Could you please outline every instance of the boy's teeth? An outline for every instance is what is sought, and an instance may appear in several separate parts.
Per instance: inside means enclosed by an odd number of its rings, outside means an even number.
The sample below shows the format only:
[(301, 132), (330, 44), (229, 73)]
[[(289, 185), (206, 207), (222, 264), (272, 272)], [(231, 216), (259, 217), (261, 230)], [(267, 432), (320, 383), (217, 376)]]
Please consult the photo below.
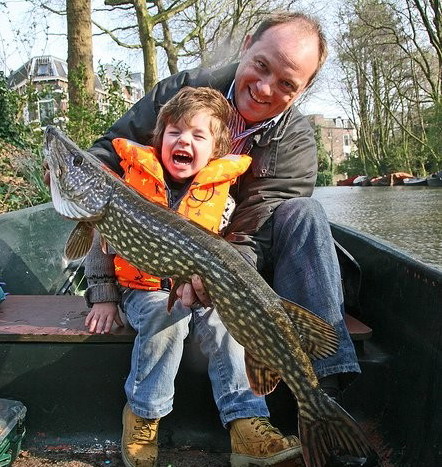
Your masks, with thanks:
[(192, 158), (191, 156), (187, 154), (175, 153), (173, 156), (173, 160), (178, 163), (185, 164), (189, 164), (192, 162)]

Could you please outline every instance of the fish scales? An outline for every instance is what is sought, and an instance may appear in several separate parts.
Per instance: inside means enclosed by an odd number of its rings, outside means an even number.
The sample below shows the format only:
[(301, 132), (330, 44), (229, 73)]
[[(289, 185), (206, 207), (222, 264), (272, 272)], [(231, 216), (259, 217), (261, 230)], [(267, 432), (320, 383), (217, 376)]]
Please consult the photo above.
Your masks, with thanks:
[[(151, 205), (151, 210), (147, 215), (144, 205), (142, 212), (134, 212), (132, 204), (132, 214), (130, 223), (118, 225), (115, 233), (127, 227), (131, 233), (140, 235), (139, 244), (153, 244), (139, 258), (133, 255), (139, 250), (124, 251), (119, 249), (117, 244), (113, 245), (117, 252), (141, 269), (148, 267), (149, 272), (158, 276), (173, 276), (188, 278), (195, 273), (203, 276), (212, 299), (229, 332), (257, 358), (267, 363), (268, 366), (279, 373), (284, 373), (284, 368), (291, 367), (293, 372), (283, 378), (295, 393), (299, 404), (309, 406), (316, 400), (307, 392), (303, 393), (300, 381), (310, 380), (313, 387), (317, 388), (318, 384), (307, 356), (302, 352), (299, 338), (294, 331), (287, 316), (278, 304), (279, 300), (272, 290), (254, 269), (247, 270), (248, 274), (237, 276), (244, 259), (228, 248), (228, 261), (220, 260), (226, 258), (225, 241), (219, 242), (221, 247), (211, 250), (204, 242), (208, 240), (211, 245), (215, 237), (199, 238), (200, 228), (190, 223), (178, 224), (179, 229), (175, 229), (176, 214)], [(97, 227), (105, 238), (111, 241), (106, 232), (113, 230), (107, 212), (103, 221), (96, 223)], [(127, 206), (117, 208), (120, 197), (115, 190), (113, 199), (109, 203), (109, 217), (114, 221), (113, 209), (122, 212), (127, 211)], [(169, 254), (180, 240), (183, 247), (178, 251), (181, 257)], [(315, 418), (315, 411), (305, 410), (305, 417), (312, 422)], [(231, 290), (239, 291), (239, 300), (231, 301)], [(266, 316), (260, 316), (254, 311), (262, 309), (263, 302), (267, 312)], [(297, 354), (298, 364), (293, 366), (292, 354)], [(250, 280), (259, 286), (250, 290)], [(201, 255), (202, 251), (211, 251), (211, 256)], [(193, 264), (193, 269), (188, 267), (189, 262)], [(160, 259), (169, 257), (170, 261)], [(166, 235), (159, 236), (158, 232)], [(169, 229), (164, 229), (165, 224)]]
[[(58, 131), (49, 127), (45, 137), (46, 153), (51, 172), (51, 188), (54, 206), (59, 213), (69, 218), (92, 223), (116, 252), (140, 269), (161, 277), (173, 276), (180, 282), (187, 280), (194, 274), (200, 275), (224, 324), (231, 334), (257, 360), (280, 375), (297, 399), (299, 412), (298, 421), (306, 467), (323, 467), (335, 451), (359, 457), (376, 456), (356, 422), (334, 401), (321, 391), (310, 360), (304, 349), (305, 339), (318, 339), (315, 326), (327, 335), (331, 344), (320, 342), (326, 349), (333, 348), (334, 335), (330, 327), (298, 305), (283, 301), (271, 288), (255, 269), (246, 262), (236, 249), (222, 238), (183, 218), (170, 210), (145, 199), (90, 154), (84, 152)], [(307, 326), (292, 313), (298, 313), (308, 321)], [(304, 336), (297, 331), (297, 327), (303, 330)]]

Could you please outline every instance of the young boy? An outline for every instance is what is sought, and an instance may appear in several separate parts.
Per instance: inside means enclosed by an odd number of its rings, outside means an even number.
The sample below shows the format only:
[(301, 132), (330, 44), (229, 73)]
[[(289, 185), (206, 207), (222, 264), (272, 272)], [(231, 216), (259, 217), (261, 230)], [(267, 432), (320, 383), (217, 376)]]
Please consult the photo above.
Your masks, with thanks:
[[(94, 271), (104, 271), (103, 265), (96, 266), (102, 259), (89, 254), (86, 269), (89, 285), (86, 298), (94, 302), (85, 323), (90, 332), (101, 333), (109, 331), (114, 321), (121, 325), (117, 304), (120, 298), (110, 282), (113, 272), (122, 290), (121, 305), (130, 324), (137, 332), (132, 355), (131, 368), (125, 387), (128, 402), (123, 411), (122, 457), (126, 466), (142, 465), (146, 467), (156, 465), (158, 454), (157, 438), (159, 421), (172, 410), (174, 383), (182, 355), (184, 342), (192, 321), (192, 334), (199, 340), (202, 352), (209, 358), (209, 372), (214, 396), (223, 425), (231, 427), (232, 451), (240, 457), (245, 455), (244, 438), (251, 439), (246, 449), (257, 449), (264, 441), (279, 453), (283, 451), (287, 455), (300, 451), (299, 441), (293, 437), (284, 437), (263, 418), (269, 415), (264, 399), (252, 394), (245, 372), (243, 348), (230, 336), (213, 308), (206, 308), (196, 304), (190, 308), (177, 301), (169, 315), (166, 310), (171, 280), (154, 277), (134, 267), (122, 258), (115, 256), (114, 264), (108, 267), (109, 279), (105, 283), (95, 280)], [(209, 88), (183, 88), (160, 109), (153, 137), (153, 147), (146, 147), (124, 139), (113, 140), (113, 144), (121, 160), (125, 180), (150, 200), (164, 204), (216, 233), (226, 224), (225, 207), (230, 204), (229, 189), (236, 178), (247, 170), (251, 160), (248, 156), (228, 155), (231, 143), (228, 122), (231, 110), (227, 101), (219, 92)], [(257, 434), (257, 439), (249, 436), (249, 431), (262, 434), (264, 425), (268, 430), (265, 435)], [(103, 296), (112, 298), (99, 299), (100, 289), (107, 289)]]

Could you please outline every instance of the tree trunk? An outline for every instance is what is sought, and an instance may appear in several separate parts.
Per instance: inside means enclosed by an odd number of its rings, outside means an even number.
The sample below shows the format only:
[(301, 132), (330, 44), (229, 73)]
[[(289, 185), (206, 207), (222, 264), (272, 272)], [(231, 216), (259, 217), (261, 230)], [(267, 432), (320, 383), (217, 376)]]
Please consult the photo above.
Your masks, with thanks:
[(67, 14), (68, 56), (67, 60), (68, 66), (68, 80), (69, 101), (71, 106), (79, 107), (89, 105), (94, 99), (94, 80), (92, 42), (91, 5), (91, 0), (66, 0)]
[(136, 12), (139, 31), (140, 42), (142, 46), (144, 62), (144, 88), (146, 93), (149, 92), (158, 81), (158, 72), (156, 48), (156, 44), (153, 32), (154, 23), (148, 12), (145, 0), (134, 0), (133, 3)]

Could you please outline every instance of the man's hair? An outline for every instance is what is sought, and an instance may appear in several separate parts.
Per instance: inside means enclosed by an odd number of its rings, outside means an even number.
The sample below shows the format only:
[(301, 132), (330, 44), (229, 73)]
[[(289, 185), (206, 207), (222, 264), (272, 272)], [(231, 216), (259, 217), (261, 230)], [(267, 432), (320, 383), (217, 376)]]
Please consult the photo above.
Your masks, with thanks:
[(265, 31), (274, 26), (290, 23), (294, 23), (307, 34), (312, 34), (318, 36), (319, 48), (319, 59), (318, 66), (316, 70), (309, 80), (308, 85), (310, 85), (318, 73), (325, 62), (328, 54), (327, 42), (321, 25), (318, 20), (313, 17), (303, 13), (297, 12), (289, 12), (281, 11), (268, 15), (259, 25), (251, 37), (251, 42), (252, 44), (260, 39)]
[(228, 125), (230, 119), (232, 114), (232, 109), (226, 98), (219, 91), (206, 87), (193, 88), (191, 87), (184, 87), (160, 109), (153, 134), (152, 145), (161, 151), (162, 142), (165, 129), (168, 124), (174, 125), (183, 119), (186, 124), (190, 124), (190, 122), (195, 115), (201, 112), (206, 112), (212, 117), (210, 123), (210, 130), (215, 140), (213, 158), (218, 158), (230, 152), (232, 144), (231, 134)]

